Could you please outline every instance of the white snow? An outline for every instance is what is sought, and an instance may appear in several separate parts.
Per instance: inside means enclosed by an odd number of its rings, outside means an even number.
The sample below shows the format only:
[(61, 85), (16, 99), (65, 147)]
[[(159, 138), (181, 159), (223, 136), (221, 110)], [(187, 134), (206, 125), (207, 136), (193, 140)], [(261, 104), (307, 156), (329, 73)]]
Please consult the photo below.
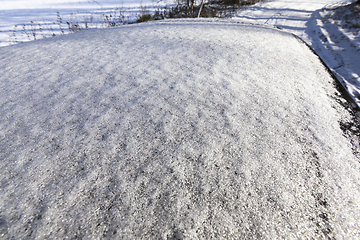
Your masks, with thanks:
[(355, 239), (360, 237), (360, 163), (353, 153), (349, 141), (340, 129), (339, 122), (351, 118), (334, 97), (336, 93), (332, 79), (314, 54), (302, 43), (289, 33), (265, 27), (240, 24), (236, 21), (194, 20), (165, 21), (86, 31), (0, 48), (0, 172), (0, 235), (6, 239), (63, 239), (67, 238), (100, 239), (305, 239)]
[[(326, 63), (351, 95), (360, 108), (360, 63), (359, 59), (360, 49), (360, 28), (351, 28), (356, 24), (360, 25), (359, 17), (344, 21), (347, 15), (356, 16), (360, 13), (354, 14), (353, 9), (341, 7), (353, 1), (325, 0), (314, 1), (308, 0), (270, 0), (247, 8), (236, 14), (235, 19), (247, 23), (274, 26), (297, 35), (309, 44)], [(160, 1), (150, 0), (56, 0), (34, 0), (30, 1), (20, 0), (0, 0), (0, 47), (41, 38), (64, 34), (74, 31), (73, 27), (69, 26), (67, 22), (79, 25), (82, 29), (93, 28), (101, 28), (109, 26), (106, 16), (114, 23), (133, 22), (141, 12), (153, 12), (161, 7), (170, 6), (176, 2), (172, 0), (164, 0)]]
[[(351, 29), (352, 25), (357, 23), (360, 24), (360, 9), (355, 13), (353, 8), (340, 6), (349, 5), (352, 1), (347, 0), (340, 2), (336, 0), (323, 0), (319, 1), (301, 0), (274, 0), (257, 4), (237, 13), (235, 19), (248, 23), (274, 26), (297, 35), (301, 38), (314, 49), (330, 68), (352, 96), (359, 107), (360, 105), (360, 38), (359, 27)], [(345, 21), (346, 15), (351, 17)], [(341, 22), (346, 22), (348, 26), (343, 23)]]
[[(132, 22), (136, 22), (137, 16), (145, 12), (155, 13), (153, 12), (161, 7), (174, 5), (173, 0), (161, 0), (157, 1), (153, 0), (83, 0), (6, 0), (0, 0), (0, 47), (46, 37), (51, 37), (53, 34), (58, 35), (69, 33), (67, 22), (76, 24), (79, 23), (82, 28), (101, 28), (107, 26), (106, 17), (107, 16), (112, 20), (117, 22), (121, 21)], [(84, 22), (87, 22), (87, 27), (84, 26)]]

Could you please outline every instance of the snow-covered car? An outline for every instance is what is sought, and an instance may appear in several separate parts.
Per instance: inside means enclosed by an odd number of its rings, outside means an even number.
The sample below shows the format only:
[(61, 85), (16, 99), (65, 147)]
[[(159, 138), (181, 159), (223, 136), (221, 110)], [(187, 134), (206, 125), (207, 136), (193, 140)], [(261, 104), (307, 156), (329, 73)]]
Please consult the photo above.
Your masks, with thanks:
[(360, 236), (360, 190), (359, 158), (350, 139), (346, 137), (341, 127), (353, 121), (352, 113), (343, 107), (345, 103), (334, 84), (334, 80), (316, 55), (304, 44), (292, 35), (272, 28), (240, 24), (236, 21), (208, 20), (178, 20), (125, 26), (117, 28), (92, 30), (0, 48), (0, 156), (1, 162), (0, 225), (1, 237), (7, 239), (278, 239), (355, 239)]

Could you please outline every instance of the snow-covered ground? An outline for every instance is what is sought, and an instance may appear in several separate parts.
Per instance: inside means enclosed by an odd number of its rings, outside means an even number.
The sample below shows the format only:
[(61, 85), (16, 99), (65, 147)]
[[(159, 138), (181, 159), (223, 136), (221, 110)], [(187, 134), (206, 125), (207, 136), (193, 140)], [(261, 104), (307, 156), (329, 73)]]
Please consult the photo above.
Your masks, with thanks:
[(235, 18), (244, 22), (256, 24), (275, 26), (284, 30), (295, 34), (300, 37), (309, 44), (331, 69), (352, 96), (356, 103), (360, 106), (360, 6), (349, 5), (352, 1), (322, 0), (318, 1), (302, 0), (275, 0), (257, 4), (237, 13)]
[(0, 235), (5, 239), (272, 239), (360, 239), (360, 161), (353, 153), (350, 141), (344, 136), (339, 123), (351, 120), (351, 116), (339, 103), (332, 79), (314, 54), (291, 34), (271, 28), (245, 25), (229, 20), (194, 20), (165, 21), (86, 31), (0, 48), (0, 184)]
[[(70, 33), (68, 23), (80, 24), (82, 28), (99, 28), (108, 26), (110, 21), (117, 24), (121, 22), (134, 22), (142, 12), (148, 12), (152, 13), (158, 9), (165, 6), (170, 6), (175, 2), (171, 0), (78, 0), (0, 0), (0, 47), (41, 38)], [(87, 26), (83, 25), (86, 21)]]
[[(247, 8), (236, 15), (235, 19), (248, 23), (275, 26), (295, 34), (308, 43), (321, 57), (331, 69), (353, 98), (360, 107), (360, 26), (360, 9), (354, 9), (353, 5), (348, 5), (353, 1), (325, 0), (314, 1), (308, 0), (270, 0)], [(159, 8), (172, 5), (176, 1), (170, 0), (97, 0), (53, 0), (49, 1), (43, 0), (34, 0), (30, 1), (20, 0), (0, 0), (0, 46), (5, 46), (21, 42), (64, 34), (75, 31), (79, 28), (85, 29), (106, 27), (112, 24), (120, 25), (126, 22), (136, 21), (138, 15), (148, 11), (152, 13)]]

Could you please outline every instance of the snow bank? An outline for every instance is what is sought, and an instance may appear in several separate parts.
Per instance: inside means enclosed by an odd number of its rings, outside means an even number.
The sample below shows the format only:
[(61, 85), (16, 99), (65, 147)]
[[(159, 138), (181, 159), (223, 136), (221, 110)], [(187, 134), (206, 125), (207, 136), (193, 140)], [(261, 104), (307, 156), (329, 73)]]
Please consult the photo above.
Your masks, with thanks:
[(317, 58), (302, 44), (291, 35), (277, 30), (218, 21), (173, 21), (131, 25), (110, 29), (94, 30), (0, 48), (0, 157), (1, 161), (0, 230), (3, 238), (74, 238), (95, 239), (99, 238), (166, 239), (248, 239), (252, 238), (273, 239), (303, 239), (333, 237), (346, 238), (359, 238), (360, 225), (359, 162), (353, 155), (349, 141), (342, 134), (338, 121), (349, 116), (332, 97), (335, 91), (331, 79)]

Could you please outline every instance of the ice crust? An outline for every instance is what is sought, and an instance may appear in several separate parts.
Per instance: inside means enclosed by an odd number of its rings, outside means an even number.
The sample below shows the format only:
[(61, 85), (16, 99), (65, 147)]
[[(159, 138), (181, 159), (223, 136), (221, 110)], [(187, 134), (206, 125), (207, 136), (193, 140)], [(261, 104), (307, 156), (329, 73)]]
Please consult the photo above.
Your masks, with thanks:
[(212, 20), (197, 21), (168, 21), (94, 30), (0, 48), (0, 157), (1, 161), (0, 228), (2, 238), (27, 239), (75, 238), (92, 239), (295, 239), (360, 238), (359, 160), (353, 155), (349, 141), (340, 130), (338, 121), (349, 116), (331, 96), (336, 93), (331, 78), (315, 55), (292, 35), (272, 29)]

